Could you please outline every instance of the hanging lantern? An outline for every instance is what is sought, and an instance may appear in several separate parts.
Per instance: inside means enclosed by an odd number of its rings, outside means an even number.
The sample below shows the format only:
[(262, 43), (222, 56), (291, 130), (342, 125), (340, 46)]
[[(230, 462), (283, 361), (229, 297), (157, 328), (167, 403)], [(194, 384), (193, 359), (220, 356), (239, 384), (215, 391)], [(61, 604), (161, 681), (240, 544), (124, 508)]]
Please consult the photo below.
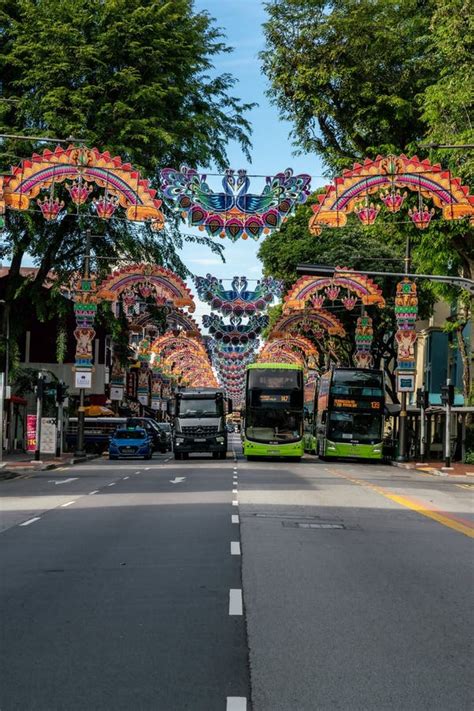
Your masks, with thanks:
[(350, 311), (353, 310), (357, 303), (357, 298), (351, 296), (347, 296), (341, 299), (341, 300), (345, 308)]
[(340, 287), (336, 286), (332, 284), (333, 285), (326, 287), (325, 292), (328, 298), (332, 301), (336, 300), (338, 298), (340, 291)]
[(374, 224), (375, 221), (380, 211), (381, 207), (379, 205), (375, 206), (373, 202), (369, 205), (367, 200), (362, 206), (353, 208), (355, 213), (363, 224), (367, 226)]
[(414, 209), (409, 209), (408, 212), (409, 215), (416, 227), (420, 229), (426, 229), (429, 225), (432, 218), (435, 212), (434, 208), (428, 210), (427, 206), (422, 203), (420, 203), (419, 207)]
[(380, 195), (382, 200), (386, 207), (390, 212), (394, 213), (398, 212), (401, 208), (407, 196), (406, 190), (402, 195), (400, 190), (395, 191), (381, 191)]
[(55, 221), (58, 217), (61, 211), (64, 207), (64, 201), (59, 201), (59, 198), (45, 197), (42, 202), (39, 198), (37, 201), (42, 213), (44, 218), (48, 221)]
[(93, 189), (92, 185), (86, 182), (83, 182), (82, 178), (77, 178), (71, 183), (73, 184), (66, 183), (65, 186), (70, 196), (72, 201), (78, 206), (84, 204), (87, 200), (89, 196)]
[(118, 198), (109, 195), (105, 195), (97, 199), (93, 199), (93, 203), (97, 213), (100, 218), (105, 219), (110, 219), (113, 215), (118, 206), (119, 202)]

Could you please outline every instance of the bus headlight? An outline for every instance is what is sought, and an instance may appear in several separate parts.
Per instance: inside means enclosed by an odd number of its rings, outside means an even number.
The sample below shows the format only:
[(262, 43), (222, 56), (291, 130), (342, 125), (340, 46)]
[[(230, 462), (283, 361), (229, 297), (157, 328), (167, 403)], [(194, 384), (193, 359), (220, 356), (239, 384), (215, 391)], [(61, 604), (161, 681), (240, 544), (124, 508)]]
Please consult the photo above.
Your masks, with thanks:
[(223, 444), (225, 440), (224, 441), (224, 437), (220, 436), (219, 436), (217, 437), (216, 438), (216, 442), (220, 444)]

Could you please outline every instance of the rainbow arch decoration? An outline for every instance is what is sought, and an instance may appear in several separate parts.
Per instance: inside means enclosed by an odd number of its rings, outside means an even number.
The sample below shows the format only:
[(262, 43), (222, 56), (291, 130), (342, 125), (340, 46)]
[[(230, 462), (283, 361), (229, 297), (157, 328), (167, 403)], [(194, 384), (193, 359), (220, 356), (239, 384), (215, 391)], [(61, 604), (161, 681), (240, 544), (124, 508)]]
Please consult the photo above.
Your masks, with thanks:
[[(399, 156), (390, 155), (386, 157), (378, 155), (375, 160), (365, 159), (363, 163), (354, 163), (352, 170), (346, 170), (329, 185), (324, 193), (317, 196), (319, 202), (312, 206), (313, 214), (309, 222), (309, 230), (312, 234), (320, 235), (322, 226), (335, 227), (344, 227), (347, 222), (347, 215), (354, 212), (363, 224), (370, 225), (374, 223), (383, 204), (389, 212), (394, 213), (400, 211), (408, 196), (408, 191), (418, 192), (418, 202), (408, 213), (410, 218), (419, 229), (426, 229), (435, 211), (426, 206), (423, 200), (431, 200), (436, 207), (442, 209), (442, 217), (447, 220), (454, 220), (467, 217), (473, 222), (474, 214), (474, 195), (470, 195), (468, 187), (462, 184), (460, 179), (452, 176), (450, 171), (443, 169), (440, 164), (431, 164), (429, 160), (421, 160), (416, 156), (409, 158), (404, 153)], [(378, 194), (381, 204), (370, 203), (369, 198)]]
[(157, 193), (130, 163), (124, 163), (120, 157), (114, 157), (108, 152), (102, 152), (95, 148), (71, 145), (66, 148), (56, 147), (54, 151), (45, 149), (42, 154), (35, 153), (30, 157), (11, 169), (11, 175), (4, 176), (3, 189), (0, 193), (0, 206), (22, 211), (29, 209), (31, 201), (39, 195), (41, 191), (48, 190), (50, 194), (42, 200), (37, 201), (46, 220), (56, 220), (65, 204), (53, 195), (54, 185), (64, 183), (71, 200), (77, 207), (86, 203), (95, 187), (102, 188), (105, 192), (98, 198), (93, 198), (92, 203), (99, 217), (109, 219), (118, 207), (124, 208), (127, 220), (142, 222), (149, 221), (153, 230), (162, 230), (165, 222), (161, 209), (162, 201), (157, 197)]
[(174, 307), (166, 317), (166, 322), (169, 329), (173, 331), (178, 330), (184, 331), (189, 335), (194, 335), (196, 336), (200, 335), (200, 330), (198, 324), (191, 315), (187, 313), (182, 309)]
[(290, 168), (271, 177), (267, 177), (263, 191), (259, 194), (250, 192), (250, 181), (245, 170), (227, 169), (222, 182), (222, 192), (216, 192), (211, 189), (207, 181), (207, 176), (183, 165), (180, 170), (165, 168), (160, 171), (161, 189), (164, 201), (171, 209), (178, 213), (192, 227), (197, 227), (212, 237), (228, 237), (232, 242), (250, 237), (256, 240), (263, 234), (268, 234), (279, 228), (294, 211), (296, 206), (305, 203), (310, 192), (311, 176), (305, 174), (295, 175)]
[(308, 330), (313, 324), (325, 331), (330, 335), (335, 335), (343, 337), (346, 335), (345, 328), (339, 318), (335, 314), (323, 309), (311, 311), (302, 311), (290, 312), (286, 315), (283, 315), (274, 325), (270, 333), (270, 338), (282, 335), (286, 332), (294, 332), (300, 330)]
[(323, 305), (326, 298), (333, 301), (339, 298), (348, 310), (352, 310), (358, 301), (350, 296), (341, 296), (340, 291), (343, 289), (359, 298), (364, 305), (376, 305), (384, 308), (385, 302), (380, 287), (367, 276), (345, 268), (337, 267), (334, 276), (316, 276), (306, 275), (299, 278), (290, 289), (284, 300), (283, 313), (287, 314), (292, 310), (305, 310), (307, 302), (311, 301), (313, 308), (320, 309)]
[(276, 356), (280, 357), (284, 354), (289, 356), (296, 355), (298, 360), (283, 361), (278, 362), (299, 362), (305, 364), (311, 368), (315, 368), (319, 357), (318, 349), (311, 340), (306, 337), (299, 334), (288, 333), (274, 338), (268, 341), (264, 346), (260, 352), (257, 359), (260, 362), (270, 361), (275, 360)]
[(115, 271), (106, 277), (98, 287), (97, 298), (117, 302), (122, 292), (133, 290), (136, 286), (140, 292), (149, 296), (153, 295), (158, 305), (170, 305), (176, 307), (187, 307), (191, 313), (195, 311), (195, 304), (191, 292), (182, 279), (170, 270), (158, 265), (148, 264), (134, 264)]

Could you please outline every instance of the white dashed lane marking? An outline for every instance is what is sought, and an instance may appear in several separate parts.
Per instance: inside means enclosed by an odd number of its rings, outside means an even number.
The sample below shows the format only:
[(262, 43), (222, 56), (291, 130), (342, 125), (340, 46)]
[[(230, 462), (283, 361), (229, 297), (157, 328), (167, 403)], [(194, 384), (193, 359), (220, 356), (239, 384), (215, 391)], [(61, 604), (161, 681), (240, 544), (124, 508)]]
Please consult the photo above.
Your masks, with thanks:
[(229, 589), (229, 615), (234, 616), (243, 615), (242, 589)]
[(232, 541), (231, 544), (231, 555), (235, 555), (239, 556), (241, 555), (241, 551), (240, 542), (236, 541)]
[(27, 526), (39, 520), (40, 520), (41, 517), (34, 517), (18, 525), (23, 526)]
[(247, 711), (247, 702), (246, 697), (227, 697), (226, 711)]
[(239, 515), (232, 515), (231, 520), (232, 518), (232, 524), (239, 524)]
[(96, 490), (89, 492), (89, 495), (93, 495), (99, 493), (99, 490)]
[(75, 503), (75, 501), (71, 501), (66, 503), (65, 503), (60, 506), (64, 507), (67, 507)]
[(233, 500), (232, 503), (233, 506), (237, 506), (239, 505), (238, 500)]

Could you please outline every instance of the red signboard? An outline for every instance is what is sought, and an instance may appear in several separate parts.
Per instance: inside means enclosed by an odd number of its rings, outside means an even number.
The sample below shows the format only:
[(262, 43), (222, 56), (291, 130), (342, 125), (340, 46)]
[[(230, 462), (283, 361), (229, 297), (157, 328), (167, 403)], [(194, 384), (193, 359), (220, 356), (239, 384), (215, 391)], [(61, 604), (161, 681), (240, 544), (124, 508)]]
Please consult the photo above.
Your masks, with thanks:
[(36, 449), (36, 422), (37, 420), (36, 415), (27, 415), (27, 451), (34, 452)]

